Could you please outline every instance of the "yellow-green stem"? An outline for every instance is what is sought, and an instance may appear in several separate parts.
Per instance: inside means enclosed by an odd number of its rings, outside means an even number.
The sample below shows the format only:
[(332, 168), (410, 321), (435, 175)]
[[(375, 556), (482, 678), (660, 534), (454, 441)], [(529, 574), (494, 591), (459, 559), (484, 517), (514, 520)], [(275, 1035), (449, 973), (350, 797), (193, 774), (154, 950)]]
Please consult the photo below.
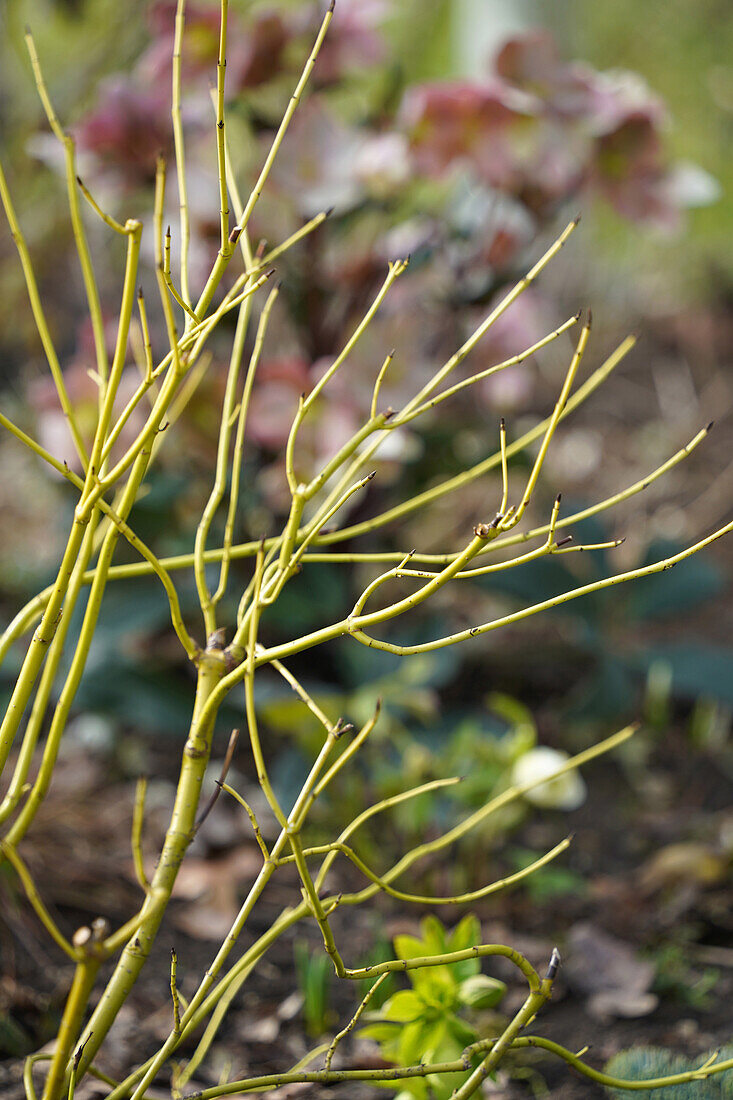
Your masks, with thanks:
[(66, 1003), (49, 1071), (45, 1082), (42, 1100), (60, 1100), (65, 1090), (65, 1078), (67, 1067), (83, 1022), (84, 1016), (100, 963), (100, 959), (95, 954), (89, 954), (78, 961), (71, 987)]
[(79, 1063), (79, 1079), (85, 1073), (135, 983), (148, 956), (170, 898), (179, 868), (193, 836), (202, 783), (209, 758), (216, 711), (210, 712), (202, 723), (201, 718), (206, 702), (225, 673), (225, 657), (221, 650), (208, 648), (199, 660), (196, 695), (189, 734), (185, 745), (174, 807), (161, 854), (142, 912), (138, 930), (125, 947), (115, 970), (90, 1020), (87, 1031), (88, 1040)]

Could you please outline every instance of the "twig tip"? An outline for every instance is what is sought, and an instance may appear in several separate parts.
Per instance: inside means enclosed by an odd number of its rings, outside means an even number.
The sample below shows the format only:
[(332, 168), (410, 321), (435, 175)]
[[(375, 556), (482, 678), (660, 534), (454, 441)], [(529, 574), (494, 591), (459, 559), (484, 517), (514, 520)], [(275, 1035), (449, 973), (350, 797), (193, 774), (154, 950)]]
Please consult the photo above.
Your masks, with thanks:
[(560, 953), (556, 947), (553, 947), (549, 963), (545, 977), (547, 981), (552, 981), (556, 976), (562, 960)]

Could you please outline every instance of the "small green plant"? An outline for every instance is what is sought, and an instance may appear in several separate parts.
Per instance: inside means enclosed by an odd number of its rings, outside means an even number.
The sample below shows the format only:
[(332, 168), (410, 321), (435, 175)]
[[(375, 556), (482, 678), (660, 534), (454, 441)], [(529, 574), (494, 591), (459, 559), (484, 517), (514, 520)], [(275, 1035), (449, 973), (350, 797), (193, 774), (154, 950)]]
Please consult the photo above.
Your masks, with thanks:
[[(478, 1040), (477, 1012), (496, 1008), (506, 991), (505, 983), (481, 973), (479, 958), (468, 958), (458, 963), (409, 972), (410, 988), (396, 993), (389, 998), (362, 1033), (366, 1037), (378, 1040), (383, 1059), (402, 1065), (422, 1060), (440, 1063), (460, 1059), (465, 1048)], [(436, 917), (428, 916), (421, 921), (421, 939), (404, 934), (394, 938), (395, 955), (404, 959), (445, 955), (481, 945), (480, 923), (473, 915), (467, 915), (451, 934)], [(443, 1074), (404, 1082), (400, 1095), (424, 1100), (428, 1097), (444, 1100), (461, 1084), (462, 1074)]]
[[(464, 894), (433, 896), (413, 892), (402, 880), (419, 859), (443, 853), (499, 811), (628, 740), (631, 726), (534, 777), (516, 782), (386, 867), (373, 867), (358, 848), (361, 826), (411, 800), (461, 782), (451, 775), (416, 785), (361, 809), (344, 804), (342, 829), (323, 843), (311, 842), (311, 810), (329, 786), (335, 790), (379, 719), (379, 702), (356, 730), (313, 698), (291, 671), (292, 657), (337, 640), (402, 656), (431, 653), (512, 625), (544, 610), (673, 567), (732, 529), (733, 522), (678, 552), (639, 568), (598, 578), (527, 606), (409, 643), (382, 632), (448, 587), (589, 547), (570, 543), (569, 526), (626, 500), (684, 459), (707, 435), (707, 428), (637, 483), (578, 512), (561, 513), (561, 496), (533, 527), (526, 522), (549, 448), (564, 419), (589, 398), (634, 344), (628, 338), (578, 386), (576, 382), (591, 334), (590, 312), (584, 318), (553, 410), (513, 440), (502, 419), (495, 452), (400, 504), (349, 524), (341, 509), (367, 490), (380, 468), (380, 447), (395, 433), (485, 377), (511, 367), (579, 325), (580, 313), (520, 353), (454, 382), (457, 369), (501, 316), (537, 279), (575, 231), (576, 218), (445, 362), (395, 409), (384, 405), (381, 390), (393, 356), (374, 366), (369, 413), (361, 425), (317, 460), (302, 447), (301, 429), (363, 335), (408, 261), (390, 261), (383, 283), (346, 343), (295, 408), (284, 455), (285, 512), (268, 535), (235, 541), (245, 442), (262, 348), (277, 314), (278, 286), (260, 300), (277, 258), (314, 232), (328, 215), (324, 210), (270, 249), (251, 240), (252, 219), (333, 17), (333, 0), (249, 196), (242, 200), (229, 151), (225, 105), (228, 2), (221, 0), (211, 132), (218, 172), (218, 250), (207, 274), (194, 286), (181, 86), (186, 4), (177, 0), (172, 64), (172, 111), (178, 263), (172, 267), (172, 229), (166, 227), (168, 164), (157, 160), (152, 232), (159, 309), (157, 325), (138, 281), (144, 224), (138, 218), (117, 219), (102, 209), (77, 175), (75, 142), (55, 113), (31, 33), (27, 42), (39, 95), (64, 159), (68, 204), (94, 339), (95, 360), (88, 373), (98, 391), (94, 425), (84, 426), (72, 401), (38, 287), (31, 255), (2, 170), (0, 196), (19, 255), (31, 309), (76, 454), (59, 459), (0, 412), (0, 424), (75, 489), (76, 503), (54, 580), (17, 613), (0, 638), (0, 660), (29, 633), (0, 731), (0, 761), (7, 783), (0, 807), (0, 858), (12, 868), (46, 933), (69, 962), (68, 993), (53, 1048), (28, 1057), (23, 1081), (28, 1100), (34, 1100), (42, 1069), (43, 1100), (73, 1099), (76, 1084), (90, 1074), (106, 1084), (108, 1100), (142, 1100), (187, 1042), (196, 1044), (185, 1063), (177, 1061), (172, 1086), (181, 1095), (205, 1059), (230, 1006), (274, 942), (303, 920), (316, 928), (337, 978), (372, 986), (326, 1051), (319, 1045), (286, 1071), (219, 1083), (193, 1094), (203, 1100), (309, 1082), (324, 1084), (355, 1080), (391, 1084), (448, 1078), (456, 1100), (474, 1095), (508, 1055), (529, 1047), (548, 1049), (591, 1078), (624, 1088), (558, 1045), (525, 1031), (549, 999), (561, 959), (553, 951), (544, 976), (512, 945), (480, 942), (470, 919), (449, 937), (434, 920), (425, 926), (425, 955), (410, 940), (399, 940), (397, 958), (350, 966), (337, 922), (352, 906), (369, 905), (377, 893), (428, 907), (466, 905), (516, 883), (563, 853), (567, 839), (513, 875)], [(176, 791), (157, 862), (149, 869), (143, 857), (146, 784), (139, 781), (134, 808), (130, 849), (142, 899), (116, 928), (103, 915), (68, 935), (46, 906), (21, 851), (52, 782), (62, 740), (85, 675), (108, 588), (141, 575), (156, 576), (167, 608), (169, 638), (176, 638), (194, 676)], [(237, 802), (250, 825), (263, 861), (224, 939), (187, 1002), (179, 995), (175, 952), (170, 972), (171, 1027), (160, 1047), (116, 1082), (101, 1067), (110, 1033), (152, 952), (184, 858), (221, 792)], [(214, 470), (190, 552), (162, 559), (137, 534), (133, 507), (207, 366), (208, 344), (233, 319)], [(440, 1014), (403, 1052), (416, 1059), (384, 1068), (332, 1069), (334, 1054), (389, 974), (413, 978), (413, 989), (395, 995), (395, 1004)], [(282, 678), (319, 726), (319, 743), (293, 800), (280, 799), (271, 780), (269, 746), (262, 736), (255, 688), (265, 669)], [(495, 503), (441, 553), (363, 548), (357, 541), (493, 472)], [(320, 624), (305, 631), (288, 619), (272, 637), (273, 609), (286, 589), (322, 562), (349, 570), (366, 568), (372, 575), (349, 611), (336, 613), (324, 605)], [(241, 690), (241, 723), (272, 828), (263, 829), (257, 813), (225, 778), (241, 734), (235, 728), (217, 788), (202, 795), (216, 724), (235, 688)], [(471, 1041), (461, 1052), (459, 1000), (491, 1000), (500, 989), (478, 971), (482, 959), (507, 958), (528, 986), (524, 1002), (492, 1035)], [(83, 199), (121, 245), (125, 263), (114, 348), (108, 355), (104, 318), (82, 210)], [(297, 874), (301, 894), (244, 948), (241, 936), (272, 880)], [(184, 614), (173, 575), (182, 569), (192, 574), (198, 605), (195, 615)], [(365, 879), (362, 888), (346, 894), (332, 872), (337, 859), (349, 861)], [(733, 1068), (732, 1058), (670, 1076), (670, 1086)], [(137, 349), (141, 381), (125, 402), (120, 399), (122, 372)], [(114, 563), (121, 538), (142, 561)], [(528, 472), (512, 459), (534, 446)], [(76, 610), (82, 623), (76, 635), (69, 630)], [(429, 1041), (433, 1060), (416, 1048)]]
[(295, 946), (295, 966), (298, 983), (303, 999), (303, 1016), (306, 1032), (310, 1038), (319, 1038), (327, 1031), (333, 1020), (333, 1014), (330, 1008), (330, 988), (333, 969), (327, 955), (313, 949), (311, 945), (304, 941), (298, 941)]

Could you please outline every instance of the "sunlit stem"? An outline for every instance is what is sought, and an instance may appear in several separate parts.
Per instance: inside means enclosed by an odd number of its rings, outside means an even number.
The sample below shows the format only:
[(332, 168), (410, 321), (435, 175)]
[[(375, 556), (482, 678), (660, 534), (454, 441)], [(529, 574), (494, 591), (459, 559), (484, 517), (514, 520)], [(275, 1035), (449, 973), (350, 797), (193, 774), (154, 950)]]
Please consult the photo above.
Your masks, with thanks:
[(177, 985), (177, 955), (175, 949), (171, 949), (170, 978), (170, 986), (173, 1010), (173, 1033), (179, 1036), (181, 1029), (181, 1019), (179, 995)]
[(263, 856), (264, 861), (267, 862), (271, 859), (267, 846), (263, 839), (261, 829), (254, 811), (246, 801), (235, 789), (225, 782), (221, 787), (225, 791), (239, 803), (246, 812), (252, 826), (254, 835), (257, 843)]
[(328, 718), (320, 707), (295, 676), (279, 661), (273, 661), (272, 666), (289, 685), (297, 696), (304, 704), (323, 727), (327, 734), (335, 731), (337, 727)]
[(506, 431), (505, 421), (502, 416), (500, 423), (500, 449), (501, 463), (502, 485), (502, 496), (499, 511), (503, 516), (506, 513), (509, 489), (508, 484), (507, 452)]
[(374, 385), (370, 409), (370, 420), (374, 420), (377, 414), (377, 409), (381, 387), (389, 367), (394, 358), (395, 352), (393, 348), (387, 355), (380, 368)]
[(144, 814), (147, 785), (147, 777), (141, 776), (138, 780), (136, 786), (131, 835), (131, 846), (136, 877), (143, 891), (147, 893), (150, 886), (145, 870), (142, 849), (142, 835), (144, 820)]
[[(514, 802), (545, 782), (550, 782), (617, 748), (633, 735), (637, 727), (629, 726), (565, 761), (554, 773), (505, 790), (441, 835), (435, 839), (416, 846), (403, 856), (387, 871), (380, 876), (383, 882), (391, 883), (419, 860), (444, 850), (476, 829), (488, 818), (505, 806)], [(373, 816), (408, 799), (431, 790), (459, 783), (459, 779), (454, 778), (447, 780), (436, 780), (415, 789), (382, 801), (362, 812), (339, 834), (338, 843), (345, 843)], [(357, 892), (339, 895), (339, 905), (360, 905), (374, 896), (380, 888), (374, 883)], [(337, 853), (329, 853), (324, 860), (315, 882), (320, 893)]]
[(57, 927), (41, 898), (33, 879), (24, 862), (18, 854), (13, 845), (0, 840), (0, 851), (4, 857), (12, 866), (19, 878), (28, 899), (36, 915), (52, 939), (65, 953), (71, 960), (78, 960), (79, 952), (66, 938)]
[[(307, 60), (297, 85), (287, 107), (257, 180), (233, 232), (236, 237), (245, 231), (271, 170), (275, 158), (305, 89), (330, 23), (333, 13), (333, 1), (323, 20), (312, 50)], [(195, 309), (197, 316), (204, 316), (231, 258), (232, 248), (227, 241), (229, 247), (221, 248)]]
[(51, 129), (64, 150), (67, 191), (74, 239), (82, 273), (95, 346), (97, 372), (104, 385), (108, 375), (108, 362), (101, 305), (78, 202), (75, 144), (73, 138), (63, 130), (50, 99), (32, 34), (26, 29), (25, 40), (38, 92)]
[(128, 231), (126, 227), (102, 210), (85, 185), (80, 177), (76, 176), (77, 183), (85, 199), (101, 220), (117, 233), (122, 235), (126, 235)]
[[(381, 891), (399, 900), (411, 903), (430, 905), (447, 905), (468, 904), (513, 886), (553, 860), (569, 847), (570, 841), (567, 837), (552, 849), (523, 869), (511, 875), (469, 892), (444, 897), (432, 895), (425, 895), (399, 890), (392, 886), (370, 868), (352, 848), (345, 844), (338, 842), (307, 848), (302, 853), (305, 858), (336, 852), (345, 856)], [(283, 865), (292, 861), (295, 857), (285, 857), (280, 861)]]
[[(522, 620), (538, 613), (558, 606), (585, 595), (673, 568), (676, 564), (698, 552), (733, 530), (733, 521), (703, 539), (676, 554), (647, 566), (610, 576), (570, 590), (559, 595), (483, 624), (428, 642), (405, 646), (374, 639), (360, 630), (358, 618), (351, 626), (352, 636), (366, 646), (404, 655), (428, 652), (489, 632)], [(263, 651), (262, 660), (267, 660), (269, 656), (280, 656), (279, 652), (275, 649)], [(386, 609), (386, 616), (390, 617), (390, 609)], [(385, 615), (385, 612), (378, 612), (374, 615)]]
[(499, 524), (502, 530), (508, 530), (517, 525), (530, 502), (541, 472), (549, 447), (560, 419), (567, 403), (570, 392), (588, 342), (592, 321), (592, 316), (589, 310), (587, 321), (581, 332), (577, 347), (568, 370), (559, 396), (549, 422), (526, 485), (522, 499), (512, 518)]
[[(500, 464), (500, 453), (495, 453), (468, 469), (372, 518), (334, 533), (320, 536), (319, 543), (323, 545), (352, 539), (380, 528), (398, 519), (430, 504), (474, 481)], [(591, 396), (635, 345), (635, 337), (629, 335), (605, 361), (576, 391), (568, 400), (560, 419), (565, 418)], [(513, 442), (506, 450), (509, 458), (521, 452), (545, 432), (550, 422), (548, 417)], [(376, 439), (359, 457), (362, 463), (369, 461), (378, 447), (380, 440)]]
[(139, 288), (138, 295), (138, 307), (143, 344), (145, 363), (144, 385), (152, 384), (153, 379), (153, 365), (152, 348), (145, 301), (142, 288)]
[(395, 426), (401, 426), (424, 414), (431, 409), (435, 408), (438, 404), (470, 386), (512, 366), (520, 364), (530, 356), (556, 339), (579, 321), (580, 314), (576, 314), (555, 330), (525, 350), (452, 386), (436, 396), (413, 408), (413, 400), (409, 404), (410, 411), (398, 415), (395, 420)]
[[(260, 316), (255, 340), (248, 367), (242, 396), (239, 408), (231, 468), (231, 480), (229, 504), (226, 518), (223, 545), (224, 555), (222, 559), (218, 586), (210, 601), (213, 605), (217, 604), (226, 590), (230, 560), (229, 551), (231, 550), (242, 468), (244, 439), (248, 413), (253, 386), (263, 347), (271, 312), (279, 292), (277, 285), (270, 293)], [(240, 313), (231, 357), (240, 356), (244, 349), (244, 339), (247, 319)], [(222, 487), (220, 499), (224, 495)], [(201, 552), (205, 554), (205, 546)]]
[(248, 648), (244, 681), (246, 714), (249, 736), (259, 784), (275, 817), (283, 830), (287, 827), (287, 821), (271, 786), (260, 742), (254, 694), (255, 658), (259, 622), (261, 587), (264, 564), (264, 552), (262, 548), (258, 554), (256, 566), (256, 579), (252, 610), (249, 620), (249, 629)]
[(0, 807), (0, 821), (8, 820), (30, 788), (27, 784), (36, 748), (63, 655), (67, 636), (71, 624), (72, 614), (78, 600), (84, 571), (88, 565), (93, 549), (96, 525), (98, 518), (96, 513), (88, 526), (70, 578), (64, 605), (66, 614), (62, 615), (50, 644), (33, 703), (23, 734), (22, 744), (16, 759), (12, 777)]
[(312, 796), (313, 800), (317, 799), (353, 756), (357, 753), (376, 725), (381, 711), (381, 701), (378, 700), (374, 713), (361, 728), (340, 756), (318, 782), (313, 790)]
[(706, 1062), (700, 1067), (677, 1074), (642, 1081), (617, 1078), (594, 1069), (581, 1061), (580, 1055), (575, 1054), (553, 1041), (539, 1036), (519, 1036), (512, 1039), (511, 1049), (536, 1048), (545, 1050), (558, 1056), (584, 1076), (610, 1088), (616, 1088), (626, 1091), (648, 1091), (706, 1079), (725, 1071), (733, 1070), (733, 1058), (718, 1062)]
[(340, 353), (318, 381), (308, 395), (303, 398), (293, 421), (286, 447), (288, 482), (293, 493), (298, 485), (294, 467), (294, 449), (298, 433), (306, 414), (328, 383), (343, 364), (370, 324), (393, 283), (407, 269), (408, 261), (400, 260), (389, 263), (387, 276), (373, 301)]
[(480, 341), (486, 333), (500, 317), (532, 283), (562, 248), (579, 222), (576, 217), (566, 228), (526, 275), (503, 298), (456, 353), (435, 373), (433, 377), (406, 406), (401, 415), (408, 413), (424, 402)]
[(220, 29), (217, 65), (216, 106), (216, 127), (218, 178), (219, 182), (221, 234), (220, 245), (223, 252), (228, 242), (229, 232), (229, 212), (226, 177), (225, 113), (224, 109), (228, 18), (228, 0), (220, 0)]
[(3, 170), (0, 163), (0, 195), (10, 229), (20, 260), (32, 313), (59, 399), (63, 414), (68, 423), (76, 451), (83, 469), (87, 468), (88, 454), (69, 399), (59, 361), (43, 308), (28, 247), (17, 218)]
[(171, 113), (173, 129), (179, 203), (180, 225), (180, 281), (182, 298), (188, 314), (190, 308), (188, 304), (191, 300), (189, 289), (188, 258), (190, 239), (190, 223), (187, 192), (185, 161), (185, 149), (181, 111), (181, 77), (183, 36), (186, 0), (177, 0), (175, 20), (172, 66), (172, 100)]

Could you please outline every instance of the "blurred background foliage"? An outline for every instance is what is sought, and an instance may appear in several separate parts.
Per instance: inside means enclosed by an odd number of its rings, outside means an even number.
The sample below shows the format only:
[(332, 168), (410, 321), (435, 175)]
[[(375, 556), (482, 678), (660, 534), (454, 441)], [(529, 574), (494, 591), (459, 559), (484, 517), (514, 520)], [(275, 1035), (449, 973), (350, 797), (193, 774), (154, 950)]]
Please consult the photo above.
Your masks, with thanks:
[[(587, 521), (572, 532), (581, 540), (627, 536), (619, 551), (541, 560), (469, 589), (457, 587), (411, 622), (402, 641), (445, 631), (445, 622), (491, 615), (670, 551), (727, 516), (733, 496), (733, 464), (725, 457), (731, 428), (731, 164), (733, 10), (722, 0), (651, 2), (643, 12), (629, 0), (604, 5), (454, 0), (340, 0), (332, 31), (254, 223), (254, 234), (277, 243), (320, 209), (335, 206), (331, 219), (283, 262), (278, 322), (261, 366), (245, 460), (238, 540), (262, 536), (285, 506), (282, 447), (296, 402), (347, 338), (382, 277), (387, 258), (411, 252), (412, 265), (302, 436), (304, 466), (330, 454), (368, 408), (373, 373), (389, 347), (397, 349), (384, 400), (395, 405), (448, 353), (569, 219), (582, 209), (583, 231), (470, 359), (471, 372), (523, 349), (585, 304), (595, 305), (594, 367), (631, 327), (644, 335), (609, 385), (560, 432), (548, 461), (547, 495), (533, 515), (543, 519), (558, 488), (579, 508), (638, 480), (715, 416), (719, 440), (603, 522)], [(384, 795), (452, 768), (474, 772), (452, 799), (470, 805), (508, 784), (518, 756), (536, 746), (535, 721), (510, 700), (520, 698), (536, 713), (542, 739), (568, 748), (645, 710), (650, 730), (661, 730), (680, 704), (699, 740), (724, 753), (733, 689), (729, 547), (699, 558), (621, 592), (616, 589), (455, 652), (402, 662), (344, 643), (302, 658), (294, 671), (351, 721), (362, 722), (380, 693), (388, 703), (367, 769), (354, 775), (353, 798)], [(169, 67), (174, 5), (166, 0), (8, 0), (0, 9), (0, 117), (2, 152), (75, 402), (93, 402), (89, 340), (62, 192), (58, 154), (41, 116), (22, 42), (24, 23), (32, 25), (57, 111), (78, 139), (83, 180), (112, 214), (150, 217), (154, 155), (169, 147)], [(153, 581), (109, 588), (78, 707), (105, 720), (95, 731), (113, 752), (120, 734), (178, 736), (189, 706), (190, 684), (166, 628), (166, 607)], [(474, 463), (496, 447), (499, 416), (506, 415), (511, 438), (549, 410), (571, 348), (563, 339), (508, 373), (496, 375), (395, 441), (355, 522)], [(249, 179), (282, 112), (318, 16), (317, 4), (233, 1), (230, 5), (229, 136), (238, 177)], [(211, 473), (225, 365), (225, 345), (213, 345), (213, 361), (130, 522), (161, 556), (187, 551)], [(48, 580), (74, 494), (3, 439), (2, 607), (6, 615)], [(11, 239), (0, 233), (0, 369), (7, 412), (60, 457), (67, 457), (63, 422), (53, 404)], [(213, 77), (219, 5), (200, 0), (188, 5), (184, 103), (194, 234), (194, 286), (216, 250), (214, 148), (208, 90)], [(309, 566), (264, 623), (272, 638), (314, 628), (349, 606), (367, 574), (334, 566)], [(482, 482), (387, 531), (388, 546), (450, 551), (494, 506), (497, 484)], [(261, 689), (263, 719), (283, 743), (273, 773), (285, 800), (315, 734), (287, 691), (273, 680)], [(121, 255), (105, 228), (88, 220), (104, 302), (113, 324)], [(413, 806), (398, 828), (417, 833), (452, 806), (435, 798), (419, 821)], [(196, 608), (192, 578), (176, 574), (185, 613)], [(153, 299), (150, 252), (141, 281)], [(235, 696), (222, 724), (237, 723)], [(168, 195), (175, 225), (175, 188)]]

